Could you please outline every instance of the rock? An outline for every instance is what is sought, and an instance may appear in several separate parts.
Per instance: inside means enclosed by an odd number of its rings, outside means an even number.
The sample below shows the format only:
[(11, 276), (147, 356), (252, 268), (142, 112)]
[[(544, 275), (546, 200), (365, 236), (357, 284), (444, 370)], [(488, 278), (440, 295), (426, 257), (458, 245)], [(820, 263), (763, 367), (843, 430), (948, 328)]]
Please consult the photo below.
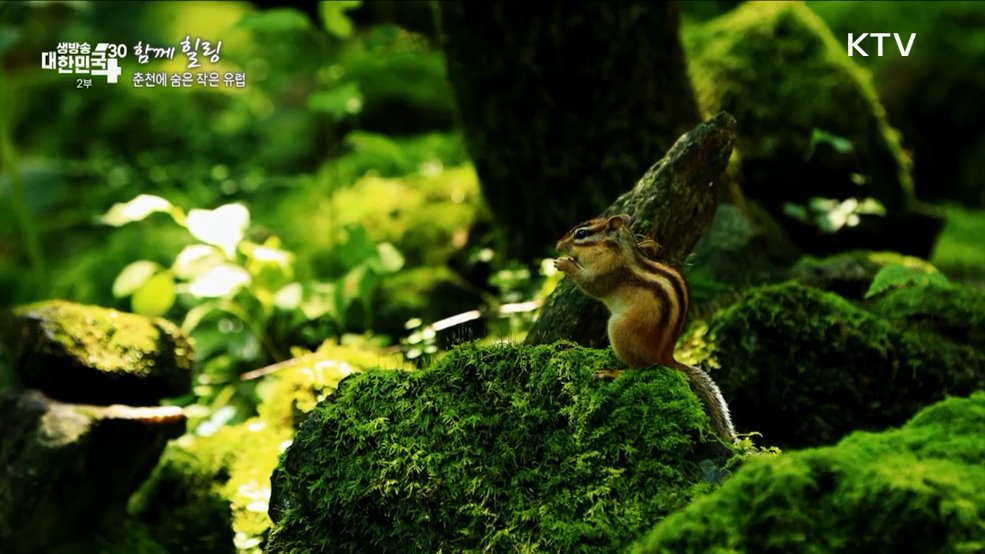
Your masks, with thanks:
[[(143, 484), (131, 500), (132, 517), (147, 529), (147, 533), (168, 551), (189, 554), (236, 553), (230, 500), (223, 493), (223, 486), (230, 480), (230, 467), (240, 454), (252, 455), (257, 453), (242, 443), (232, 448), (225, 448), (225, 437), (199, 437), (189, 434), (169, 444), (149, 479)], [(223, 435), (232, 435), (237, 439), (243, 439), (244, 426), (230, 426), (223, 429)]]
[(49, 548), (84, 539), (119, 522), (123, 516), (128, 498), (151, 471), (169, 439), (179, 436), (185, 431), (185, 418), (178, 407), (136, 408), (118, 405), (106, 406), (64, 404), (50, 399), (38, 391), (8, 389), (0, 393), (0, 543), (5, 553), (19, 554), (45, 551)]
[(170, 552), (183, 553), (253, 552), (257, 547), (262, 548), (271, 524), (267, 511), (270, 494), (270, 477), (280, 455), (291, 441), (297, 426), (318, 403), (334, 390), (343, 377), (377, 364), (400, 364), (402, 357), (399, 353), (386, 355), (381, 349), (346, 336), (343, 346), (328, 340), (316, 351), (274, 366), (276, 370), (266, 375), (256, 389), (261, 401), (257, 408), (258, 415), (239, 424), (214, 427), (205, 424), (168, 445), (152, 475), (130, 501), (130, 512), (134, 519), (146, 528), (147, 533)]
[(791, 277), (803, 284), (831, 292), (852, 300), (863, 300), (879, 270), (891, 265), (902, 266), (926, 273), (939, 273), (935, 267), (925, 260), (916, 257), (903, 255), (891, 252), (878, 252), (855, 250), (821, 258), (806, 256), (800, 259), (790, 272)]
[(943, 222), (935, 211), (918, 203), (914, 194), (909, 161), (903, 151), (899, 134), (889, 126), (883, 107), (879, 103), (869, 75), (845, 55), (844, 45), (807, 6), (799, 2), (751, 2), (707, 23), (686, 28), (684, 35), (694, 87), (702, 107), (708, 114), (724, 110), (734, 115), (738, 123), (736, 149), (741, 160), (741, 184), (743, 192), (770, 212), (800, 248), (817, 255), (855, 248), (895, 251), (927, 258)]
[(710, 485), (702, 477), (722, 464), (730, 452), (718, 442), (701, 443), (712, 436), (707, 417), (680, 372), (662, 367), (629, 372), (611, 381), (598, 381), (593, 371), (617, 366), (610, 352), (586, 349), (563, 342), (533, 347), (506, 345), (480, 347), (471, 342), (453, 349), (428, 370), (412, 371), (378, 369), (352, 375), (306, 419), (273, 475), (270, 514), (275, 524), (267, 550), (271, 552), (352, 550), (369, 546), (382, 551), (490, 550), (495, 551), (531, 551), (615, 550)]
[(985, 384), (985, 351), (906, 327), (903, 322), (883, 319), (835, 295), (792, 282), (750, 289), (741, 301), (715, 315), (706, 325), (696, 327), (688, 341), (690, 360), (705, 368), (720, 385), (739, 432), (760, 431), (768, 444), (789, 448), (831, 444), (852, 430), (878, 430), (900, 424), (923, 407), (951, 395), (967, 394)]
[(675, 552), (981, 552), (985, 546), (985, 445), (981, 432), (985, 425), (985, 393), (979, 392), (968, 398), (950, 398), (921, 411), (900, 429), (878, 433), (856, 432), (835, 446), (788, 453), (783, 456), (753, 460), (737, 471), (722, 487), (662, 521), (631, 550), (638, 553)]
[(787, 267), (795, 261), (799, 254), (781, 229), (777, 227), (770, 217), (752, 203), (743, 202), (743, 206), (727, 203), (719, 204), (713, 220), (697, 245), (688, 262), (685, 272), (691, 291), (691, 316), (699, 316), (723, 301), (731, 298), (735, 291), (754, 285), (782, 280), (785, 276)]
[(26, 387), (38, 389), (61, 401), (106, 405), (115, 403), (133, 405), (155, 404), (164, 398), (186, 394), (191, 390), (192, 348), (190, 340), (177, 327), (163, 319), (154, 319), (109, 309), (55, 300), (19, 307), (6, 316), (2, 328), (3, 345), (16, 382)]
[(952, 284), (931, 282), (912, 286), (898, 287), (878, 296), (874, 301), (873, 311), (891, 320), (905, 324), (910, 328), (932, 333), (942, 340), (966, 345), (985, 353), (985, 292), (971, 288)]

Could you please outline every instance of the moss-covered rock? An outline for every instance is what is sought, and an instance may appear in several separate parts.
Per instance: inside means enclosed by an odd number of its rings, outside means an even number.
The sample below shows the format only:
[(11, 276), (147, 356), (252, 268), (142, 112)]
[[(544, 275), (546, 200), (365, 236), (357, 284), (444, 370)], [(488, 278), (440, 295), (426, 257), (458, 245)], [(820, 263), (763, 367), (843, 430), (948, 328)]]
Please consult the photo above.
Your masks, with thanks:
[(130, 513), (147, 528), (149, 534), (170, 552), (192, 554), (247, 552), (255, 552), (270, 524), (266, 512), (269, 495), (269, 476), (275, 466), (281, 444), (290, 438), (290, 432), (268, 428), (263, 421), (255, 419), (239, 425), (224, 427), (211, 436), (186, 435), (169, 445), (153, 474), (130, 501)]
[[(802, 248), (817, 254), (853, 248), (882, 249), (927, 256), (941, 224), (938, 217), (924, 213), (915, 202), (909, 164), (896, 131), (890, 127), (872, 85), (870, 76), (845, 55), (844, 45), (834, 37), (822, 21), (801, 2), (749, 2), (705, 24), (688, 26), (684, 35), (694, 87), (702, 108), (710, 114), (724, 109), (735, 116), (740, 130), (735, 146), (742, 159), (742, 189), (749, 197), (763, 203)], [(874, 213), (861, 201), (873, 197), (885, 210), (885, 216)], [(813, 198), (831, 199), (828, 203)]]
[(276, 524), (268, 547), (271, 552), (342, 551), (363, 548), (398, 551), (477, 550), (510, 551), (614, 550), (709, 486), (703, 479), (702, 458), (720, 465), (729, 452), (717, 442), (701, 444), (701, 436), (711, 437), (707, 418), (679, 372), (662, 367), (630, 372), (612, 381), (599, 382), (593, 371), (616, 366), (611, 353), (560, 343), (536, 347), (460, 345), (428, 369), (411, 372), (379, 369), (352, 376), (306, 419), (272, 478), (271, 516)]
[(985, 549), (985, 484), (985, 394), (979, 392), (968, 398), (951, 398), (922, 410), (902, 428), (877, 434), (862, 432), (852, 434), (835, 446), (813, 449), (748, 462), (718, 490), (662, 521), (633, 548), (637, 552), (904, 552), (980, 552)]
[(329, 341), (316, 351), (298, 357), (264, 378), (257, 391), (261, 399), (256, 416), (242, 423), (212, 430), (200, 425), (201, 434), (190, 433), (169, 444), (157, 468), (130, 502), (130, 514), (158, 542), (174, 553), (204, 553), (221, 552), (260, 553), (271, 524), (267, 511), (270, 494), (270, 476), (282, 452), (291, 441), (295, 428), (316, 405), (334, 390), (341, 379), (378, 363), (395, 363), (401, 356), (388, 357), (370, 346), (347, 335), (342, 346)]
[(184, 432), (185, 419), (180, 410), (172, 407), (133, 408), (122, 406), (101, 406), (66, 404), (49, 399), (39, 392), (9, 389), (0, 393), (0, 542), (5, 553), (33, 553), (62, 545), (88, 541), (96, 534), (111, 528), (123, 520), (127, 499), (152, 470), (168, 440)]
[(945, 208), (946, 222), (930, 260), (952, 280), (985, 290), (985, 243), (982, 239), (985, 234), (985, 210), (973, 210), (953, 205)]
[(690, 260), (694, 264), (686, 270), (691, 292), (691, 314), (700, 316), (712, 307), (731, 296), (733, 290), (757, 284), (782, 280), (786, 272), (786, 268), (798, 258), (799, 252), (767, 213), (753, 203), (744, 200), (739, 192), (735, 192), (737, 204), (723, 203), (718, 206), (714, 218), (696, 246)]
[(2, 328), (3, 347), (17, 382), (25, 386), (38, 389), (53, 397), (64, 401), (94, 404), (121, 404), (140, 405), (155, 404), (162, 399), (186, 394), (191, 389), (192, 347), (189, 339), (174, 325), (163, 319), (154, 319), (109, 309), (55, 300), (16, 308), (5, 317)]
[(985, 383), (985, 351), (906, 328), (898, 322), (883, 319), (836, 295), (791, 282), (753, 289), (739, 302), (715, 315), (706, 325), (696, 327), (688, 342), (691, 360), (706, 368), (723, 390), (739, 431), (762, 431), (767, 443), (787, 448), (829, 444), (853, 430), (877, 430), (902, 423), (919, 409), (949, 394), (964, 395)]
[(932, 264), (923, 259), (891, 252), (878, 252), (855, 250), (821, 258), (806, 256), (799, 260), (790, 273), (793, 278), (802, 284), (835, 293), (846, 298), (857, 300), (864, 299), (876, 275), (884, 268), (892, 265), (901, 266), (925, 273), (934, 274), (940, 273)]
[(875, 297), (873, 311), (893, 321), (902, 323), (912, 329), (931, 332), (942, 340), (949, 340), (959, 344), (966, 344), (985, 354), (985, 292), (953, 284), (933, 282), (894, 288)]

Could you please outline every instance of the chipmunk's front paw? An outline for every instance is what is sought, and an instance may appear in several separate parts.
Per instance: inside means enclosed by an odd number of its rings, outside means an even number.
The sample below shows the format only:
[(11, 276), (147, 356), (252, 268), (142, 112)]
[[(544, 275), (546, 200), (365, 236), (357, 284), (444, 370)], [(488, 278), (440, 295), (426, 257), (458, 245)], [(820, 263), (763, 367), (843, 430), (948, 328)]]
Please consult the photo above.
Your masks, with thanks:
[(595, 371), (595, 377), (601, 379), (614, 379), (623, 373), (624, 370), (610, 369)]
[(554, 260), (554, 266), (556, 269), (565, 273), (573, 273), (582, 267), (575, 258), (569, 257), (565, 257), (563, 258), (558, 258)]

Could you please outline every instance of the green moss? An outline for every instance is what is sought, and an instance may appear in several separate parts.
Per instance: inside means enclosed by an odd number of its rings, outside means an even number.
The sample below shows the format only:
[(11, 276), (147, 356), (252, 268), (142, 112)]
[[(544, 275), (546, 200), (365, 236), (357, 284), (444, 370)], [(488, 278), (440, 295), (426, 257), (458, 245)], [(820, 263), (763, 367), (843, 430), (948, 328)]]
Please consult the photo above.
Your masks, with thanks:
[(934, 275), (940, 272), (932, 264), (918, 257), (902, 255), (894, 252), (876, 252), (861, 250), (854, 250), (822, 258), (807, 256), (802, 257), (791, 270), (791, 276), (802, 284), (832, 292), (849, 299), (860, 300), (864, 298), (873, 280), (880, 270), (888, 266), (897, 265)]
[(169, 445), (153, 475), (131, 500), (130, 509), (133, 516), (146, 525), (150, 534), (171, 552), (200, 553), (225, 552), (256, 552), (270, 524), (267, 513), (270, 486), (269, 479), (282, 448), (290, 438), (290, 431), (269, 427), (263, 420), (253, 419), (239, 425), (222, 428), (212, 436), (187, 435)]
[(276, 522), (269, 549), (280, 552), (337, 551), (366, 547), (400, 551), (473, 550), (514, 551), (613, 550), (709, 486), (702, 482), (701, 459), (711, 457), (719, 464), (728, 450), (700, 447), (700, 436), (710, 436), (707, 418), (679, 372), (666, 368), (630, 372), (612, 381), (599, 382), (593, 371), (616, 366), (611, 353), (560, 343), (532, 348), (503, 345), (482, 348), (469, 343), (452, 350), (429, 369), (414, 372), (376, 370), (352, 376), (307, 418), (273, 477), (271, 514)]
[(947, 283), (930, 283), (926, 284), (893, 289), (875, 299), (873, 310), (886, 318), (906, 324), (909, 328), (933, 332), (940, 340), (949, 340), (959, 344), (965, 344), (985, 353), (985, 292)]
[(210, 452), (196, 450), (194, 439), (183, 438), (168, 446), (153, 474), (130, 501), (130, 510), (133, 516), (146, 526), (150, 535), (156, 539), (170, 552), (196, 553), (219, 552), (234, 552), (230, 504), (218, 491), (213, 481), (228, 478), (222, 457)]
[(192, 347), (190, 340), (174, 325), (164, 319), (155, 319), (98, 307), (75, 304), (56, 300), (19, 307), (4, 321), (3, 342), (19, 381), (27, 386), (40, 389), (58, 399), (87, 403), (152, 404), (163, 398), (187, 393), (191, 388)]
[(739, 431), (762, 431), (767, 443), (785, 448), (829, 444), (853, 430), (876, 430), (902, 423), (919, 409), (949, 394), (966, 394), (985, 383), (985, 352), (907, 328), (898, 321), (885, 320), (838, 296), (792, 283), (751, 289), (741, 301), (715, 315), (706, 326), (697, 327), (689, 339), (690, 360), (706, 368), (722, 388)]
[[(888, 124), (868, 74), (845, 55), (844, 45), (832, 35), (823, 22), (801, 2), (747, 2), (726, 14), (703, 25), (688, 26), (684, 35), (692, 79), (701, 107), (711, 114), (723, 109), (735, 115), (740, 131), (736, 146), (742, 157), (744, 192), (765, 202), (776, 215), (782, 202), (805, 202), (812, 196), (834, 198), (875, 197), (891, 212), (907, 207), (913, 200), (909, 163), (902, 150), (899, 135)], [(831, 148), (815, 131), (847, 139), (849, 152), (842, 146)]]
[(985, 457), (985, 443), (980, 430), (985, 427), (985, 394), (979, 392), (968, 398), (951, 398), (922, 410), (901, 429), (878, 433), (855, 432), (835, 446), (790, 453), (780, 457), (750, 461), (717, 491), (692, 503), (685, 509), (665, 519), (634, 547), (635, 552), (835, 552), (848, 550), (862, 552), (979, 552), (985, 549)]
[(373, 367), (400, 367), (404, 360), (400, 353), (384, 353), (381, 349), (366, 343), (363, 338), (346, 335), (340, 345), (331, 340), (325, 342), (316, 351), (300, 355), (293, 359), (289, 365), (266, 377), (258, 387), (258, 393), (261, 399), (258, 409), (260, 419), (274, 428), (293, 431), (316, 406), (335, 390), (341, 380), (353, 373), (364, 371)]
[(985, 243), (982, 239), (985, 235), (985, 210), (973, 210), (955, 206), (946, 206), (945, 211), (945, 225), (933, 251), (931, 261), (952, 279), (985, 289)]
[(257, 389), (261, 399), (257, 416), (237, 425), (222, 427), (209, 436), (188, 434), (170, 444), (152, 476), (130, 501), (130, 513), (148, 528), (150, 534), (173, 552), (259, 552), (271, 525), (267, 512), (270, 495), (270, 476), (277, 464), (280, 455), (290, 442), (297, 424), (348, 375), (374, 365), (399, 363), (400, 355), (388, 356), (348, 336), (342, 346), (327, 342), (315, 352), (301, 355), (274, 373), (266, 376)]

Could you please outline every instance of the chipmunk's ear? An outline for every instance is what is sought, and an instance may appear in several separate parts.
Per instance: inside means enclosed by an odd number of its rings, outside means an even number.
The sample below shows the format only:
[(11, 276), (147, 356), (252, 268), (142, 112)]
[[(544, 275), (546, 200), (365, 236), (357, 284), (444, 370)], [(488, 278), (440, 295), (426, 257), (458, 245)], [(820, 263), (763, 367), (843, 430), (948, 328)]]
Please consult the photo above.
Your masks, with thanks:
[(630, 216), (627, 214), (621, 214), (610, 217), (608, 220), (607, 225), (608, 230), (617, 230), (624, 226), (628, 226), (631, 220)]

